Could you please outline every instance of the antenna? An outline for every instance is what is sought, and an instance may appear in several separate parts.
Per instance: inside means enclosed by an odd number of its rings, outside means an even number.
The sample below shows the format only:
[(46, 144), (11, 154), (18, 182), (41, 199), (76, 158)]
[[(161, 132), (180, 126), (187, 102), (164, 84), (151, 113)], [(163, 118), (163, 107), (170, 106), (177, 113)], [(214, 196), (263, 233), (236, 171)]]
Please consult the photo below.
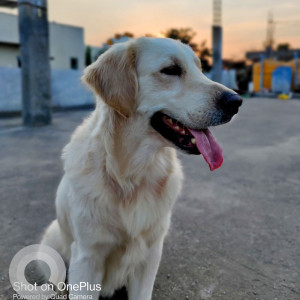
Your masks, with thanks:
[(267, 30), (266, 39), (264, 43), (264, 45), (267, 49), (268, 48), (272, 49), (275, 43), (275, 38), (274, 40), (275, 32), (275, 26), (282, 25), (286, 25), (299, 26), (300, 24), (300, 19), (295, 19), (289, 20), (291, 19), (285, 20), (287, 19), (279, 20), (274, 20), (273, 15), (274, 14), (270, 11), (268, 15)]
[(275, 23), (274, 21), (272, 12), (269, 12), (268, 20), (267, 31), (266, 39), (265, 43), (265, 47), (268, 48), (272, 49), (274, 45), (274, 37)]

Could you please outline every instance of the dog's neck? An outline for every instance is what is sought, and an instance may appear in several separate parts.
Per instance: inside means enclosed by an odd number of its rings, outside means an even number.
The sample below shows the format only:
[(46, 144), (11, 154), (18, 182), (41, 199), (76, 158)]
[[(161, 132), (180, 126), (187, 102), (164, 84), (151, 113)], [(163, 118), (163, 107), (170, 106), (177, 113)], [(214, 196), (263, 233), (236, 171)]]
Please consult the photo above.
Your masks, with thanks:
[(127, 119), (119, 115), (105, 104), (98, 103), (95, 110), (88, 119), (84, 121), (82, 125), (78, 127), (70, 142), (64, 149), (63, 154), (64, 164), (66, 175), (75, 180), (78, 188), (85, 189), (85, 185), (79, 188), (77, 178), (85, 176), (87, 181), (97, 186), (98, 182), (97, 176), (101, 176), (103, 181), (111, 188), (112, 193), (116, 194), (118, 199), (128, 200), (129, 199), (135, 199), (143, 189), (150, 190), (159, 196), (165, 188), (168, 178), (173, 171), (174, 166), (177, 159), (175, 150), (164, 146), (157, 133), (149, 127), (149, 121), (140, 115), (134, 115)]
[(64, 148), (63, 155), (65, 172), (76, 179), (78, 175), (79, 177), (86, 176), (88, 181), (93, 181), (97, 185), (97, 179), (95, 176), (101, 176), (106, 178), (107, 182), (118, 194), (124, 198), (133, 197), (131, 196), (144, 186), (157, 186), (159, 191), (161, 185), (173, 170), (174, 161), (177, 160), (175, 150), (164, 146), (164, 144), (158, 134), (150, 127), (148, 119), (138, 114), (133, 115), (129, 118), (125, 118), (102, 102), (98, 102), (95, 110), (88, 119), (84, 121), (82, 125), (78, 127), (69, 144)]
[[(98, 113), (98, 123), (95, 128), (99, 128), (94, 132), (97, 136), (99, 151), (105, 151), (105, 161), (103, 161), (105, 168), (105, 172), (110, 176), (112, 181), (122, 190), (124, 194), (132, 194), (136, 188), (144, 184), (150, 177), (154, 180), (158, 181), (166, 176), (172, 167), (172, 161), (175, 155), (175, 150), (164, 147), (159, 138), (153, 138), (153, 135), (158, 135), (153, 130), (149, 129), (148, 121), (142, 116), (137, 114), (133, 115), (129, 118), (125, 118), (112, 109), (105, 105), (97, 109)], [(152, 173), (157, 175), (155, 177), (151, 176)]]

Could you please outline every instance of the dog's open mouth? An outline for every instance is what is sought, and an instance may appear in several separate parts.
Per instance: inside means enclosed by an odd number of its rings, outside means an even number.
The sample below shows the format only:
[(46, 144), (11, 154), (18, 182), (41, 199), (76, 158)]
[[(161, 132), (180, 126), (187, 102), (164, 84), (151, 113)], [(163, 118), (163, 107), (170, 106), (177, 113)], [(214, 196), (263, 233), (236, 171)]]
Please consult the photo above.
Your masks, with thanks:
[(151, 124), (154, 129), (159, 132), (162, 136), (170, 141), (178, 147), (186, 152), (190, 154), (202, 154), (205, 160), (208, 164), (211, 171), (215, 170), (221, 166), (223, 161), (222, 151), (221, 147), (208, 129), (204, 129), (198, 130), (191, 129), (185, 126), (177, 120), (161, 112), (157, 112), (152, 116), (151, 120)]

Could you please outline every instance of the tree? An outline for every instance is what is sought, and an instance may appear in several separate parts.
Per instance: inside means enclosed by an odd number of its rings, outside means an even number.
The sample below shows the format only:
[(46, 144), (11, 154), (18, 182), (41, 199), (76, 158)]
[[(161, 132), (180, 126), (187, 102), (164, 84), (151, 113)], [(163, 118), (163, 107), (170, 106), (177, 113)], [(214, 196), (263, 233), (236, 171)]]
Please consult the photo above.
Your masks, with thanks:
[(133, 33), (127, 32), (122, 33), (124, 34), (116, 33), (113, 38), (109, 38), (106, 42), (106, 44), (110, 46), (116, 43), (128, 40), (129, 39), (134, 37)]
[(206, 44), (206, 40), (205, 40), (201, 42), (199, 50), (199, 57), (201, 61), (202, 69), (204, 72), (208, 72), (211, 70), (211, 66), (209, 62), (209, 58), (212, 57), (212, 53), (211, 49), (208, 48)]
[(164, 33), (165, 37), (171, 38), (176, 40), (180, 40), (182, 43), (187, 44), (189, 45), (200, 59), (202, 64), (202, 70), (206, 72), (210, 71), (211, 67), (209, 63), (209, 59), (212, 55), (212, 51), (207, 47), (206, 42), (205, 40), (201, 42), (200, 46), (192, 41), (196, 34), (191, 28), (182, 28), (178, 29), (174, 28), (172, 28), (168, 30), (168, 31)]
[(124, 42), (132, 38), (134, 38), (134, 34), (133, 34), (129, 32), (124, 32), (123, 34), (117, 33), (114, 36), (114, 37), (107, 39), (106, 43), (103, 44), (102, 48), (98, 51), (97, 56), (97, 57), (101, 55), (107, 51), (111, 46), (117, 43)]
[(199, 52), (197, 44), (192, 42), (192, 40), (196, 34), (191, 28), (183, 28), (177, 29), (175, 28), (171, 28), (164, 33), (165, 37), (174, 39), (176, 40), (180, 40), (182, 43), (187, 44), (192, 48), (194, 52)]
[(283, 44), (278, 44), (277, 49), (277, 51), (287, 51), (291, 48), (290, 47), (289, 43), (281, 43)]

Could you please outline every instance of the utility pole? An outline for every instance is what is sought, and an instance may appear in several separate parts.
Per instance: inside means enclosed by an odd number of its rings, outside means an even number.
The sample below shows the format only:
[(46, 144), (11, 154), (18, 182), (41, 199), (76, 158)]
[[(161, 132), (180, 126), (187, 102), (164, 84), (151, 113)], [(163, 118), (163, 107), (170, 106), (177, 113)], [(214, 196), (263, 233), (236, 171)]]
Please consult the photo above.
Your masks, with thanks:
[(222, 27), (221, 23), (222, 4), (221, 0), (213, 0), (213, 16), (212, 37), (213, 44), (212, 46), (213, 50), (212, 51), (213, 60), (212, 73), (212, 80), (216, 81), (217, 82), (221, 82), (222, 78)]
[(39, 126), (46, 125), (51, 123), (51, 81), (49, 57), (49, 36), (47, 12), (47, 0), (18, 0), (19, 20), (19, 28), (21, 51), (22, 92), (22, 101), (23, 109), (22, 113), (23, 119), (24, 126)]

